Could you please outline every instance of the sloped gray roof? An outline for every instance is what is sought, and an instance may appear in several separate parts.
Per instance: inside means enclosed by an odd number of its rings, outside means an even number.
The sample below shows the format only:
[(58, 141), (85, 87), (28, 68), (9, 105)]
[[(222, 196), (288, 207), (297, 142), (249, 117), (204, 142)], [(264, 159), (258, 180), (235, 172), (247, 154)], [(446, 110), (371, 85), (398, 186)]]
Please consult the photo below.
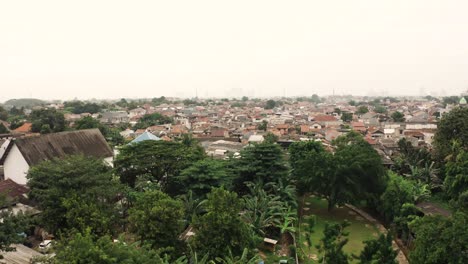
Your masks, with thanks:
[(85, 129), (87, 130), (70, 131), (50, 134), (32, 137), (28, 137), (17, 139), (15, 143), (27, 162), (30, 166), (35, 165), (43, 161), (55, 158), (60, 158), (69, 155), (82, 155), (100, 158), (112, 157), (113, 153), (99, 129)]

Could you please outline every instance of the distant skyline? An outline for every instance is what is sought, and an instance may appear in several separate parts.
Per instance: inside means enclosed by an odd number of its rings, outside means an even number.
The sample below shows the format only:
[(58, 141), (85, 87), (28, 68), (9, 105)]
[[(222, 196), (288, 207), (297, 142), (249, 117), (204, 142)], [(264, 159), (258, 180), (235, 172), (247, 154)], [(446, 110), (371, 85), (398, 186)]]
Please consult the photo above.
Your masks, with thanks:
[(335, 94), (372, 95), (458, 95), (468, 88), (468, 0), (405, 0), (377, 1), (373, 0), (289, 1), (260, 0), (240, 1), (148, 1), (91, 0), (74, 1), (52, 0), (35, 1), (0, 1), (0, 102), (15, 98), (61, 99), (104, 99), (156, 97), (162, 96), (189, 97), (254, 97), (331, 95), (335, 88)]

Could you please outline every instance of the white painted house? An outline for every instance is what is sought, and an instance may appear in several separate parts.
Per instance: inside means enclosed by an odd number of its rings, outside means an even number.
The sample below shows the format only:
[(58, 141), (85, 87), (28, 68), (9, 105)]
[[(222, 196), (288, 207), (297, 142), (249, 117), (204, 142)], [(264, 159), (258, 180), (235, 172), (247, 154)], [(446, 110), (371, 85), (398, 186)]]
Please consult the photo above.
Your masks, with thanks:
[(104, 159), (108, 164), (112, 165), (113, 157), (113, 153), (102, 134), (98, 129), (88, 129), (86, 130), (70, 131), (15, 139), (11, 141), (8, 151), (4, 157), (0, 161), (3, 165), (4, 169), (4, 180), (10, 179), (19, 184), (25, 185), (28, 182), (26, 176), (30, 167), (38, 164), (43, 161), (64, 157), (68, 155), (80, 155), (91, 156)]

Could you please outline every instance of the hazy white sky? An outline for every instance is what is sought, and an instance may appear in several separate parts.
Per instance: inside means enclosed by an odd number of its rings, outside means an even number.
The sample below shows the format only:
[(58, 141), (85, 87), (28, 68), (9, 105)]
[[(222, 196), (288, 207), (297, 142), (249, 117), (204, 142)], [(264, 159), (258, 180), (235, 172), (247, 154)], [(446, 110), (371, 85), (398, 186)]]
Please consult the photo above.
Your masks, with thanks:
[(10, 98), (31, 97), (48, 99), (141, 97), (170, 96), (193, 97), (198, 89), (198, 96), (257, 96), (331, 94), (334, 88), (337, 94), (416, 94), (421, 92), (456, 94), (468, 88), (468, 0), (370, 0), (246, 1), (199, 0), (177, 1), (115, 1), (86, 0), (74, 1), (38, 1), (0, 0), (0, 102)]

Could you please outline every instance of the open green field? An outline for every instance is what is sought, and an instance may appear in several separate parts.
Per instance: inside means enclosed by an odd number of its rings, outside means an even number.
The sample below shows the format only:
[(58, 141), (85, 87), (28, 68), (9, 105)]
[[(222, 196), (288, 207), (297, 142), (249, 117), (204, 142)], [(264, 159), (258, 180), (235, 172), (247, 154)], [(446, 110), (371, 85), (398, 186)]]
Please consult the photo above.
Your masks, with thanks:
[(316, 215), (316, 222), (313, 230), (312, 237), (313, 244), (309, 246), (305, 240), (305, 233), (307, 223), (302, 222), (298, 244), (304, 251), (307, 256), (309, 256), (309, 261), (305, 261), (304, 263), (319, 263), (313, 259), (317, 259), (318, 251), (316, 248), (323, 236), (323, 232), (326, 222), (342, 222), (347, 219), (351, 225), (344, 230), (349, 233), (348, 242), (344, 247), (344, 251), (349, 254), (354, 254), (358, 255), (364, 247), (363, 241), (372, 239), (377, 237), (379, 233), (378, 229), (370, 222), (358, 215), (353, 211), (345, 207), (336, 208), (328, 213), (326, 200), (315, 197), (306, 197), (304, 205), (304, 215), (303, 219), (308, 215)]

